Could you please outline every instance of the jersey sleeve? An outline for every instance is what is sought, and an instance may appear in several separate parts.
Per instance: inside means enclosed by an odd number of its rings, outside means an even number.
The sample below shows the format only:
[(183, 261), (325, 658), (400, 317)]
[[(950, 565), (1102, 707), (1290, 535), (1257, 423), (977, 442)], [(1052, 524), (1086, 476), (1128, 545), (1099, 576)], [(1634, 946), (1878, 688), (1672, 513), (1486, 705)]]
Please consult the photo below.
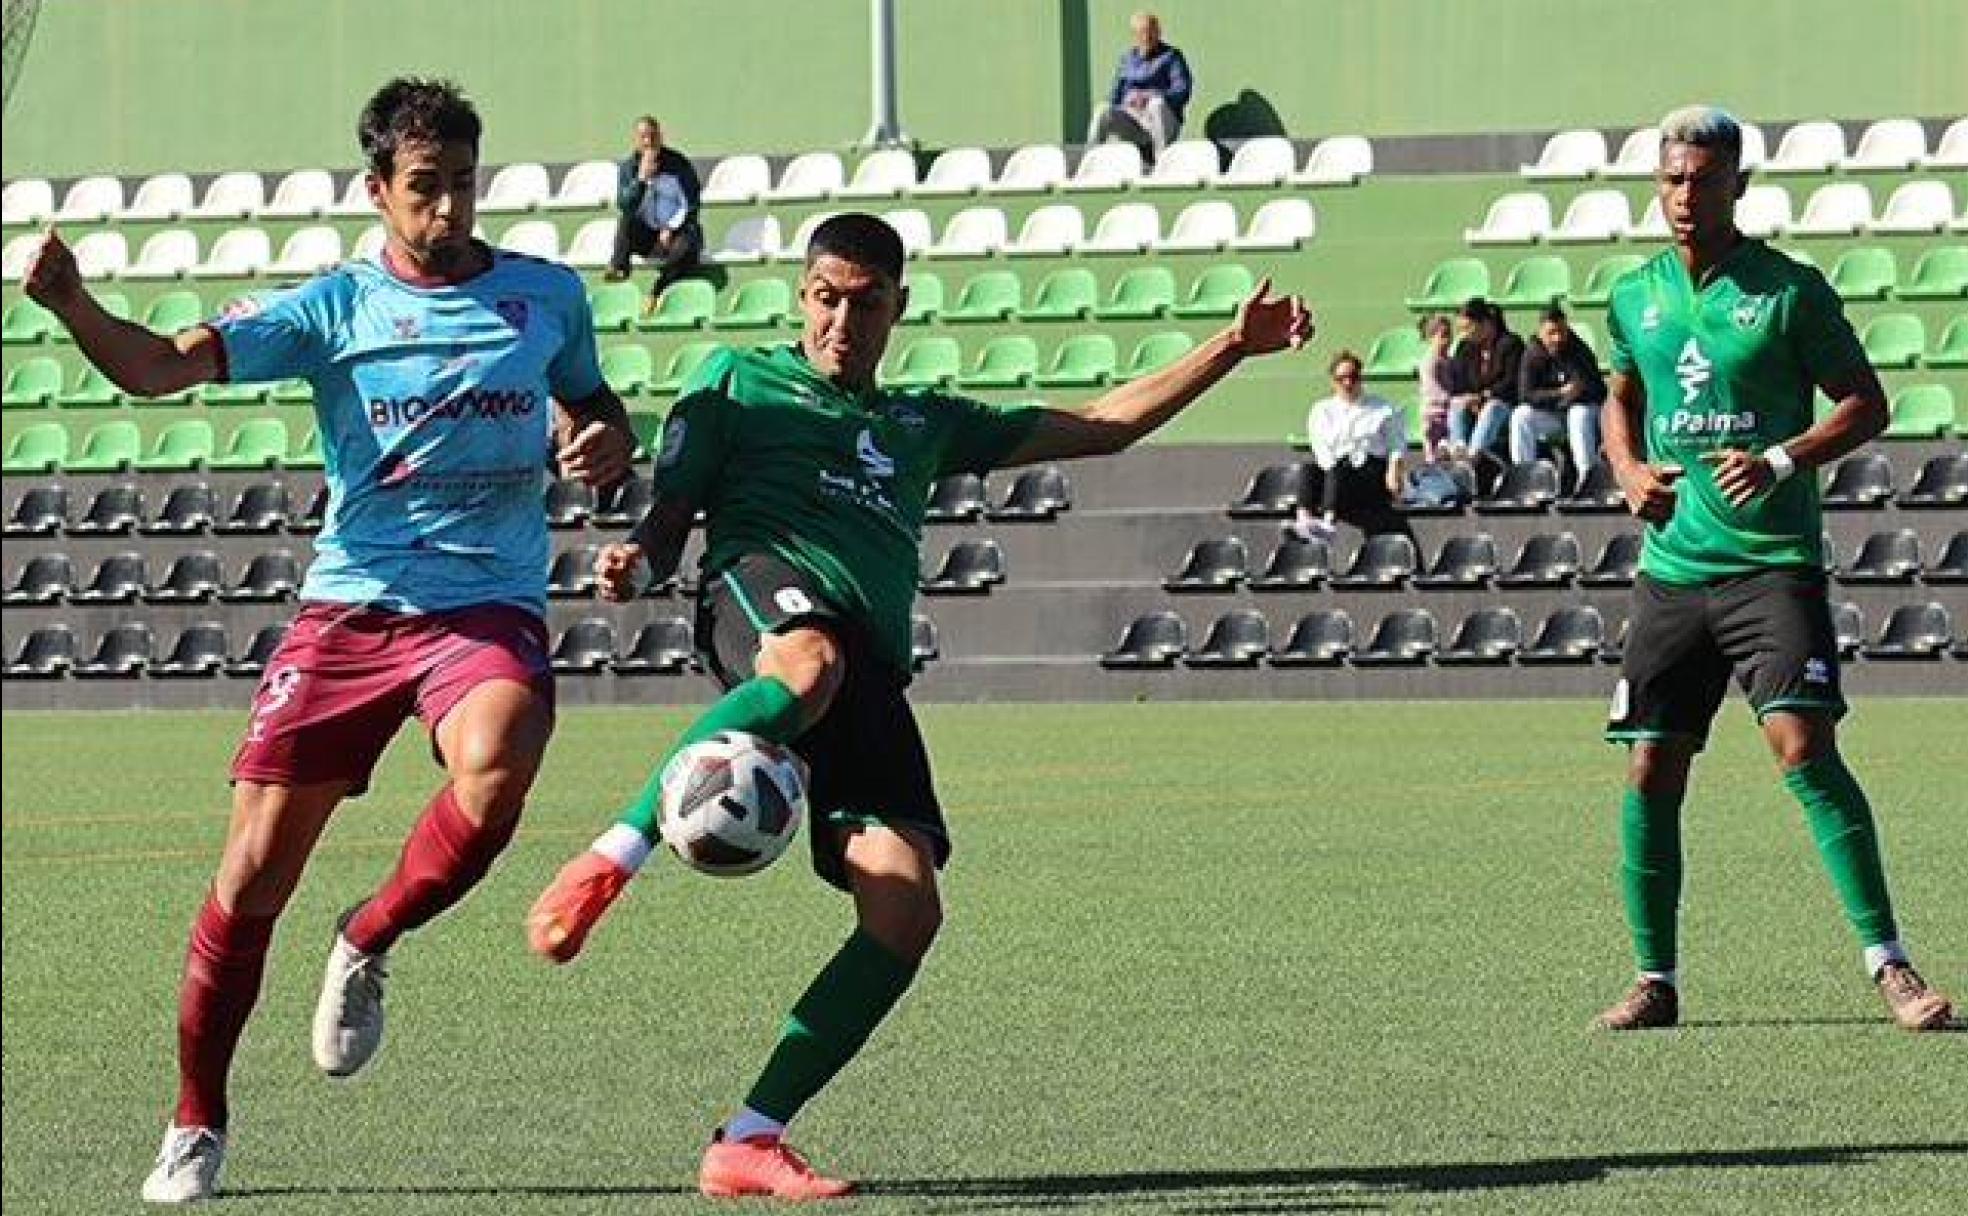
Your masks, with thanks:
[(314, 377), (333, 357), (331, 334), (336, 332), (343, 281), (340, 276), (329, 273), (290, 291), (233, 305), (209, 326), (219, 336), (224, 354), (224, 381), (232, 383), (250, 383)]
[(1046, 406), (1024, 405), (999, 408), (968, 398), (941, 398), (941, 410), (948, 419), (938, 467), (938, 476), (964, 472), (982, 474), (1001, 465), (1026, 438), (1046, 411)]
[(1620, 297), (1616, 292), (1606, 315), (1609, 347), (1608, 354), (1608, 363), (1614, 373), (1629, 376), (1635, 373), (1637, 365), (1632, 353), (1625, 327)]
[(1844, 311), (1842, 304), (1823, 276), (1814, 272), (1806, 275), (1793, 293), (1787, 333), (1803, 368), (1814, 384), (1822, 384), (1833, 377), (1865, 364), (1867, 356)]
[(735, 361), (729, 350), (719, 350), (707, 359), (683, 386), (678, 401), (665, 418), (659, 440), (652, 483), (657, 496), (698, 504), (707, 503), (724, 471), (730, 449), (730, 437), (736, 411), (741, 408), (730, 396)]
[(579, 401), (595, 395), (603, 385), (593, 331), (591, 306), (578, 278), (569, 275), (570, 284), (563, 304), (565, 340), (547, 368), (549, 390), (560, 401)]

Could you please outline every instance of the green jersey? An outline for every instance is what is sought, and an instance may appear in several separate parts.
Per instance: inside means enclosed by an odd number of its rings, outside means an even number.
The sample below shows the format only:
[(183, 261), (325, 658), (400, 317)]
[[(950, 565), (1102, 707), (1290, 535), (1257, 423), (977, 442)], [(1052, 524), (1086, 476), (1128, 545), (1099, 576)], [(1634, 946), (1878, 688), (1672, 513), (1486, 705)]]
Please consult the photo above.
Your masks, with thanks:
[(922, 524), (934, 480), (952, 472), (984, 472), (1002, 462), (1028, 434), (1040, 411), (1037, 407), (998, 409), (979, 402), (920, 390), (855, 392), (836, 385), (814, 370), (796, 344), (774, 348), (718, 350), (689, 379), (662, 430), (653, 485), (659, 495), (693, 502), (707, 513), (709, 538), (700, 569), (708, 579), (750, 554), (775, 555), (816, 580), (835, 609), (861, 625), (880, 654), (905, 672), (910, 666), (911, 610), (918, 585)]
[(1672, 519), (1646, 530), (1641, 569), (1659, 582), (1688, 586), (1779, 567), (1823, 566), (1821, 508), (1816, 477), (1802, 472), (1736, 509), (1720, 494), (1703, 454), (1731, 448), (1759, 452), (1810, 428), (1817, 384), (1863, 364), (1865, 356), (1835, 294), (1818, 271), (1756, 241), (1746, 239), (1696, 286), (1675, 250), (1667, 250), (1614, 283), (1608, 315), (1613, 369), (1640, 379), (1645, 391), (1645, 450), (1648, 461), (1683, 468)]

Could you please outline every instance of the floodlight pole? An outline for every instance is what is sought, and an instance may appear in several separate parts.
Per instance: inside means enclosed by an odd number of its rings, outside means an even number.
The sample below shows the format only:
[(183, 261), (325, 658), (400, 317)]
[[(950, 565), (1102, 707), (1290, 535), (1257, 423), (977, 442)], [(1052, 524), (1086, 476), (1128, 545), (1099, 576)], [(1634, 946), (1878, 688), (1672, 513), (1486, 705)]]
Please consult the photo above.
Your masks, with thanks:
[(872, 64), (871, 125), (861, 141), (864, 148), (907, 147), (912, 142), (901, 128), (898, 115), (895, 57), (895, 0), (870, 0), (870, 20), (872, 36)]

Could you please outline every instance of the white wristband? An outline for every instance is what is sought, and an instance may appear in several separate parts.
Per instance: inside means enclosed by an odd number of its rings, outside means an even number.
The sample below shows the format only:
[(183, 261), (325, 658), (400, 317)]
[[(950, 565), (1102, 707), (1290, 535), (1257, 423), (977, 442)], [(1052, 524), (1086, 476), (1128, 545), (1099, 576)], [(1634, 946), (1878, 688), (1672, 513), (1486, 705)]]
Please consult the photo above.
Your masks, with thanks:
[(1781, 483), (1794, 474), (1796, 467), (1794, 459), (1781, 444), (1774, 444), (1765, 450), (1761, 455), (1771, 469), (1774, 483)]

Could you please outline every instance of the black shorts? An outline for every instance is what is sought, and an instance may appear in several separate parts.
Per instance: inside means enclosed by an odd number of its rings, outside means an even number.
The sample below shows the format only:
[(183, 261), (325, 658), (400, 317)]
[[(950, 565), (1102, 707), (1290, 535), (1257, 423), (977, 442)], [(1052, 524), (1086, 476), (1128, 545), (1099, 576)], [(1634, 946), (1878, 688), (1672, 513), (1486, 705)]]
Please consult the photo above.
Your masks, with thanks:
[(836, 636), (846, 659), (846, 676), (826, 715), (791, 746), (809, 766), (812, 858), (815, 872), (838, 889), (849, 890), (843, 861), (847, 833), (838, 828), (874, 824), (920, 831), (933, 842), (939, 869), (951, 852), (947, 828), (933, 782), (926, 746), (904, 692), (910, 677), (877, 655), (861, 626), (828, 603), (812, 579), (777, 558), (754, 554), (704, 581), (697, 610), (695, 641), (711, 674), (726, 690), (751, 678), (761, 637), (802, 625), (819, 625)]
[(1606, 734), (1609, 741), (1628, 742), (1674, 737), (1691, 738), (1702, 747), (1733, 670), (1759, 720), (1776, 711), (1807, 711), (1842, 716), (1847, 708), (1840, 689), (1839, 655), (1823, 571), (1782, 568), (1692, 588), (1664, 585), (1641, 573), (1635, 580), (1621, 678), (1613, 697)]

